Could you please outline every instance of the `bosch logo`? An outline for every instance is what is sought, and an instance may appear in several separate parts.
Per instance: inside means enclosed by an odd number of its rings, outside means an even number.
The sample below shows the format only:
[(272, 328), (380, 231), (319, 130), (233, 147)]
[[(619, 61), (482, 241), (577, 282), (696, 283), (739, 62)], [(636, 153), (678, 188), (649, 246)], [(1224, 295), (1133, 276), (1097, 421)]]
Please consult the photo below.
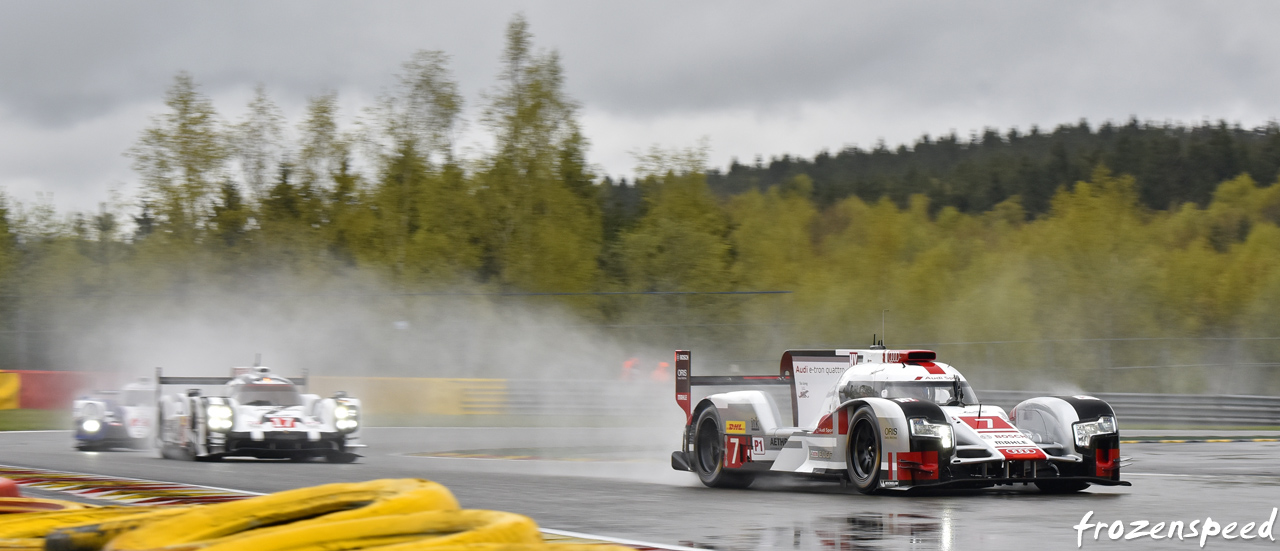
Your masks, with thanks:
[(684, 360), (686, 361), (690, 359), (689, 355), (685, 354), (679, 354), (681, 355), (677, 355), (677, 360)]

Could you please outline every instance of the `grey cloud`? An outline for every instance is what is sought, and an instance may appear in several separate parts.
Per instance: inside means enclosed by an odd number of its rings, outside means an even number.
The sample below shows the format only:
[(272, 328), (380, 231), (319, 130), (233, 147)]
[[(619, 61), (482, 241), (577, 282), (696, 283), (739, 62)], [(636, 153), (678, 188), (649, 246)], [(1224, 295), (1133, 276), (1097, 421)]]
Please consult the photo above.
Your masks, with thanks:
[(1228, 89), (1244, 99), (1261, 100), (1278, 76), (1270, 66), (1280, 38), (1262, 23), (1275, 20), (1280, 10), (1268, 4), (1234, 4), (1232, 11), (1205, 4), (1127, 3), (1044, 4), (1019, 2), (878, 4), (812, 2), (786, 3), (586, 2), (416, 3), (355, 4), (327, 2), (176, 4), (149, 2), (86, 4), (12, 4), (0, 28), (0, 46), (13, 54), (0, 63), (0, 97), (11, 114), (49, 124), (66, 124), (142, 97), (157, 97), (177, 70), (190, 70), (209, 90), (261, 81), (282, 96), (299, 98), (326, 89), (378, 89), (415, 48), (441, 49), (453, 56), (457, 76), (472, 99), (492, 82), (504, 23), (516, 10), (528, 13), (539, 44), (563, 53), (571, 88), (585, 104), (638, 118), (662, 113), (747, 107), (767, 109), (778, 104), (864, 95), (890, 95), (909, 105), (919, 102), (964, 104), (993, 98), (1031, 105), (1076, 99), (1089, 104), (1100, 101), (1188, 102)]
[[(106, 175), (127, 174), (127, 162), (119, 156), (146, 121), (144, 114), (130, 124), (130, 140), (95, 143), (88, 136), (123, 135), (94, 126), (96, 120), (122, 121), (122, 113), (160, 112), (159, 101), (177, 70), (189, 71), (226, 114), (244, 107), (222, 102), (261, 82), (287, 112), (296, 113), (306, 97), (332, 89), (346, 98), (374, 98), (415, 49), (437, 49), (449, 53), (474, 123), (482, 92), (494, 84), (505, 24), (516, 11), (528, 15), (537, 46), (561, 52), (570, 92), (602, 120), (631, 124), (670, 119), (713, 120), (716, 113), (752, 113), (760, 135), (721, 142), (752, 143), (757, 152), (732, 150), (737, 155), (813, 152), (767, 135), (779, 121), (840, 139), (823, 147), (956, 129), (964, 136), (978, 125), (1041, 124), (1129, 117), (1192, 120), (1225, 117), (1256, 125), (1280, 113), (1280, 34), (1273, 31), (1280, 5), (1270, 2), (1199, 3), (1185, 2), (911, 2), (907, 3), (598, 1), (404, 2), (357, 3), (322, 1), (171, 3), (157, 1), (4, 3), (0, 22), (0, 143), (30, 159), (57, 159), (47, 151), (22, 151), (26, 131), (42, 134), (27, 148), (54, 147), (63, 131), (68, 142), (102, 149), (77, 153), (87, 162), (49, 167), (45, 162), (0, 160), (0, 183), (41, 181), (63, 193), (75, 193)], [(682, 134), (657, 139), (683, 146), (702, 134), (716, 138), (719, 128), (682, 128)], [(807, 115), (815, 105), (857, 115), (856, 120)], [(593, 156), (615, 159), (622, 155), (610, 150)]]

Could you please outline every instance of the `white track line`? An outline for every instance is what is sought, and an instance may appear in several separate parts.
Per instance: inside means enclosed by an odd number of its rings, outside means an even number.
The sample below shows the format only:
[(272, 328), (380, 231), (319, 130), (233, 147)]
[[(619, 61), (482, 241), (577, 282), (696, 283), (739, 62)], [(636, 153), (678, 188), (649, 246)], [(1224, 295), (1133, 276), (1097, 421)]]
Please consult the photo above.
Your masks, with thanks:
[(675, 551), (706, 551), (695, 548), (666, 544), (659, 544), (619, 538), (614, 538), (582, 533), (552, 529), (542, 528), (539, 530), (544, 533), (561, 536), (585, 539), (591, 539), (632, 546), (652, 548)]

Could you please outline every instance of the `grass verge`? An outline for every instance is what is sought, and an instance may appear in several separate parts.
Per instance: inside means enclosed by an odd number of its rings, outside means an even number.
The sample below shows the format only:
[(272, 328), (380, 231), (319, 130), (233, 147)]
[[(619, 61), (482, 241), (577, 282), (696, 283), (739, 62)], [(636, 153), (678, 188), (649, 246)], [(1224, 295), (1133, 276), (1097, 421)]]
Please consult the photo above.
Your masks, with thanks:
[(70, 413), (66, 411), (56, 410), (22, 409), (10, 409), (8, 410), (0, 410), (0, 431), (37, 430), (46, 430), (69, 429), (71, 422)]

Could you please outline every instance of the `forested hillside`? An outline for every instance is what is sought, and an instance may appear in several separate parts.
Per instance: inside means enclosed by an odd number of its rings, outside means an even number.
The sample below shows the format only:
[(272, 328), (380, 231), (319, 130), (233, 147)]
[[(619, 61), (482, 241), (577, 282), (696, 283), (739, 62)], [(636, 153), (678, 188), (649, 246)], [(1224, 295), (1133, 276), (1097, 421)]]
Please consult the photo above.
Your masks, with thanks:
[(1121, 125), (1108, 121), (1095, 128), (1084, 120), (1046, 132), (1034, 127), (1026, 131), (987, 129), (964, 140), (954, 134), (934, 138), (926, 135), (913, 144), (892, 148), (882, 143), (870, 150), (853, 147), (835, 153), (823, 152), (810, 159), (784, 156), (746, 166), (735, 161), (725, 172), (710, 171), (708, 181), (718, 195), (729, 196), (750, 189), (766, 189), (802, 173), (813, 181), (815, 202), (823, 208), (852, 195), (871, 202), (885, 196), (904, 206), (912, 194), (927, 196), (934, 211), (950, 205), (964, 212), (983, 212), (1016, 195), (1031, 215), (1048, 213), (1054, 192), (1086, 178), (1099, 164), (1135, 177), (1140, 204), (1152, 209), (1165, 210), (1190, 202), (1205, 206), (1220, 182), (1247, 172), (1261, 182), (1274, 182), (1280, 169), (1280, 124), (1248, 129), (1222, 122), (1197, 124), (1141, 122), (1134, 118)]
[[(417, 327), (401, 320), (437, 320), (444, 299), (559, 312), (578, 320), (554, 331), (583, 333), (643, 352), (693, 347), (721, 366), (770, 372), (785, 347), (866, 345), (886, 317), (891, 345), (934, 346), (989, 386), (1012, 388), (1046, 382), (1109, 390), (1279, 392), (1275, 317), (1280, 311), (1280, 132), (1275, 125), (1253, 131), (1219, 124), (1066, 125), (1049, 132), (987, 132), (968, 141), (951, 136), (904, 145), (709, 169), (699, 151), (653, 149), (638, 160), (638, 180), (619, 183), (592, 173), (589, 136), (583, 135), (558, 54), (539, 50), (522, 18), (508, 28), (502, 71), (476, 111), (494, 146), (480, 155), (462, 156), (453, 142), (465, 104), (443, 52), (418, 52), (404, 64), (395, 88), (357, 117), (342, 116), (337, 96), (318, 91), (300, 120), (287, 120), (262, 88), (243, 116), (229, 121), (200, 89), (195, 75), (179, 74), (165, 94), (166, 106), (134, 144), (120, 144), (136, 168), (140, 193), (91, 213), (57, 213), (46, 204), (0, 203), (0, 368), (44, 368), (127, 363), (108, 331), (122, 320), (200, 313), (197, 297), (286, 309), (293, 302), (358, 304), (390, 327)], [(411, 358), (371, 356), (389, 371), (442, 375), (450, 368), (434, 354)], [(614, 358), (602, 358), (600, 369), (581, 377), (613, 377)], [(494, 375), (477, 365), (466, 376)]]

